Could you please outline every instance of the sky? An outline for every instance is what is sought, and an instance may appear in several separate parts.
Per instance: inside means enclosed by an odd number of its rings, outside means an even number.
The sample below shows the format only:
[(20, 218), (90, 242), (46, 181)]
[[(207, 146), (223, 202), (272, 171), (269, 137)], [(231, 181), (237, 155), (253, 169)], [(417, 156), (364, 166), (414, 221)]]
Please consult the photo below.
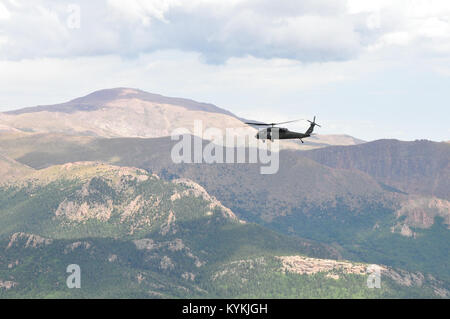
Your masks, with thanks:
[[(105, 88), (129, 87), (170, 96), (183, 97), (214, 104), (245, 118), (270, 122), (317, 116), (317, 122), (322, 125), (318, 134), (347, 134), (366, 140), (393, 138), (404, 140), (427, 139), (438, 141), (450, 140), (450, 0), (285, 0), (281, 1), (265, 0), (102, 0), (91, 1), (59, 0), (0, 0), (0, 112), (21, 107), (59, 103)], [(287, 126), (291, 129), (305, 130), (307, 123), (303, 121)]]

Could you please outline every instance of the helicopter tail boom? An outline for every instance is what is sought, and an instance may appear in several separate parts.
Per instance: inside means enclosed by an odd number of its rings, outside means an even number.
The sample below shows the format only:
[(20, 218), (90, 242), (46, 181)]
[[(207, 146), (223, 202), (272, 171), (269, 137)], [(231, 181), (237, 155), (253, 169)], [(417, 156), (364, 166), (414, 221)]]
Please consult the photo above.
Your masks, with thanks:
[(320, 125), (315, 122), (316, 116), (314, 116), (313, 121), (309, 121), (308, 119), (308, 122), (310, 122), (310, 126), (304, 134), (309, 136), (313, 133), (315, 126), (321, 127)]

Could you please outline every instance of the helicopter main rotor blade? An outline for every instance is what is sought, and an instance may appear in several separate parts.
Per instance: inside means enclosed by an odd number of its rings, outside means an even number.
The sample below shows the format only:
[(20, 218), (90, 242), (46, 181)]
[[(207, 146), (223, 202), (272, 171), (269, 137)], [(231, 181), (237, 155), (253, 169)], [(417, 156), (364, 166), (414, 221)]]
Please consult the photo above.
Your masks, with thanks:
[(263, 123), (259, 123), (247, 122), (243, 122), (248, 125), (263, 126), (270, 126), (273, 124)]
[(304, 119), (295, 119), (297, 120), (285, 121), (287, 122), (272, 123), (273, 125), (277, 125), (290, 123), (295, 122), (302, 120)]
[(299, 121), (304, 119), (298, 119), (294, 120), (288, 121), (276, 123), (260, 123), (250, 122), (246, 122), (244, 123), (248, 125), (263, 126), (273, 126), (277, 125), (290, 123)]

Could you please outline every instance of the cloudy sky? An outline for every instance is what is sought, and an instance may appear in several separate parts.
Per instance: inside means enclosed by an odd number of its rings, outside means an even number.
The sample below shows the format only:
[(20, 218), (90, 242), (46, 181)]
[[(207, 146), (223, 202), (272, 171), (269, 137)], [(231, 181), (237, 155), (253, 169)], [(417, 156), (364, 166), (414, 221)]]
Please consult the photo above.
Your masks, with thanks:
[[(243, 117), (264, 121), (273, 121), (316, 116), (323, 127), (319, 133), (346, 134), (368, 140), (381, 138), (450, 140), (450, 0), (279, 0), (98, 0), (94, 1), (0, 0), (0, 111), (26, 106), (57, 103), (87, 94), (98, 89), (117, 87), (131, 87), (171, 96), (185, 97), (215, 104)], [(291, 129), (304, 129), (306, 123), (292, 124)]]

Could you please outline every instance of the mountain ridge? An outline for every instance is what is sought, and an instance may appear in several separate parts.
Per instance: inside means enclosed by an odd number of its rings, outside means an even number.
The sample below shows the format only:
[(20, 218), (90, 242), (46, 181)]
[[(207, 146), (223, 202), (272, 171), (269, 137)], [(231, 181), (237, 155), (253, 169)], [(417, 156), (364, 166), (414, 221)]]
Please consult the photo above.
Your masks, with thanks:
[[(280, 152), (280, 171), (273, 176), (260, 176), (258, 164), (173, 164), (170, 159), (170, 150), (175, 142), (167, 138), (146, 139), (124, 138), (109, 139), (99, 138), (89, 138), (82, 145), (72, 138), (62, 140), (56, 135), (49, 139), (46, 134), (39, 137), (31, 135), (17, 143), (5, 143), (0, 140), (0, 145), (4, 150), (16, 155), (16, 160), (35, 168), (43, 168), (53, 164), (61, 164), (76, 160), (103, 161), (114, 163), (114, 165), (139, 167), (158, 174), (168, 181), (186, 177), (193, 180), (235, 213), (240, 219), (261, 224), (275, 231), (288, 235), (293, 235), (335, 245), (344, 258), (401, 267), (407, 264), (410, 271), (427, 271), (450, 278), (446, 265), (448, 260), (449, 226), (448, 201), (442, 201), (424, 194), (413, 196), (391, 185), (380, 182), (368, 173), (357, 169), (333, 168), (303, 155), (303, 151), (285, 150)], [(404, 153), (409, 160), (418, 161), (424, 160), (421, 152), (429, 153), (422, 149), (420, 143), (381, 141), (380, 145), (386, 148), (386, 143), (400, 150), (406, 145), (419, 148), (419, 152)], [(435, 147), (440, 148), (440, 143), (428, 142), (431, 146), (428, 150), (433, 154)], [(346, 146), (342, 149), (358, 150), (358, 146)], [(378, 149), (373, 155), (381, 156), (386, 153)], [(437, 170), (436, 175), (444, 175)], [(374, 161), (368, 157), (367, 162)]]
[(305, 151), (301, 154), (329, 167), (363, 171), (373, 177), (378, 181), (407, 193), (418, 194), (424, 194), (450, 200), (450, 147), (448, 143), (423, 140), (405, 142), (392, 139), (383, 139), (358, 145), (348, 146), (331, 146), (326, 148)]
[[(114, 88), (95, 91), (85, 96), (60, 104), (28, 107), (0, 113), (0, 131), (7, 132), (52, 133), (106, 137), (135, 137), (148, 138), (168, 136), (177, 128), (186, 128), (193, 134), (197, 134), (193, 123), (197, 120), (202, 122), (202, 133), (208, 128), (220, 129), (223, 133), (230, 129), (239, 135), (245, 134), (253, 138), (257, 130), (245, 124), (243, 119), (228, 111), (209, 103), (198, 102), (188, 99), (167, 97), (162, 95), (150, 93), (138, 89), (122, 88)], [(285, 140), (280, 143), (281, 148), (294, 149), (305, 149), (323, 147), (329, 145), (348, 145), (357, 144), (364, 141), (345, 135), (315, 135), (304, 144), (289, 140)]]
[[(366, 282), (372, 265), (342, 260), (333, 247), (311, 241), (281, 235), (255, 224), (239, 222), (192, 181), (184, 180), (164, 181), (156, 175), (134, 167), (121, 167), (98, 162), (80, 162), (48, 167), (0, 189), (0, 298), (187, 298), (237, 298), (294, 298), (367, 297), (371, 298), (414, 297), (448, 298), (450, 293), (445, 282), (427, 273), (415, 272), (380, 265), (383, 283), (381, 289), (369, 289)], [(67, 289), (64, 269), (75, 261), (81, 265), (83, 274), (83, 289)]]
[[(25, 113), (29, 113), (45, 111), (54, 112), (61, 112), (72, 113), (78, 111), (92, 111), (101, 107), (100, 105), (105, 104), (119, 98), (138, 98), (146, 101), (167, 104), (172, 104), (182, 106), (189, 110), (198, 110), (215, 113), (223, 113), (237, 118), (238, 117), (226, 110), (218, 107), (210, 103), (199, 102), (189, 99), (174, 97), (169, 97), (158, 94), (146, 92), (142, 90), (138, 89), (122, 87), (98, 90), (81, 97), (76, 98), (64, 103), (49, 105), (42, 105), (20, 108), (16, 110), (7, 111), (2, 113), (16, 115)], [(81, 109), (76, 109), (78, 105)]]

